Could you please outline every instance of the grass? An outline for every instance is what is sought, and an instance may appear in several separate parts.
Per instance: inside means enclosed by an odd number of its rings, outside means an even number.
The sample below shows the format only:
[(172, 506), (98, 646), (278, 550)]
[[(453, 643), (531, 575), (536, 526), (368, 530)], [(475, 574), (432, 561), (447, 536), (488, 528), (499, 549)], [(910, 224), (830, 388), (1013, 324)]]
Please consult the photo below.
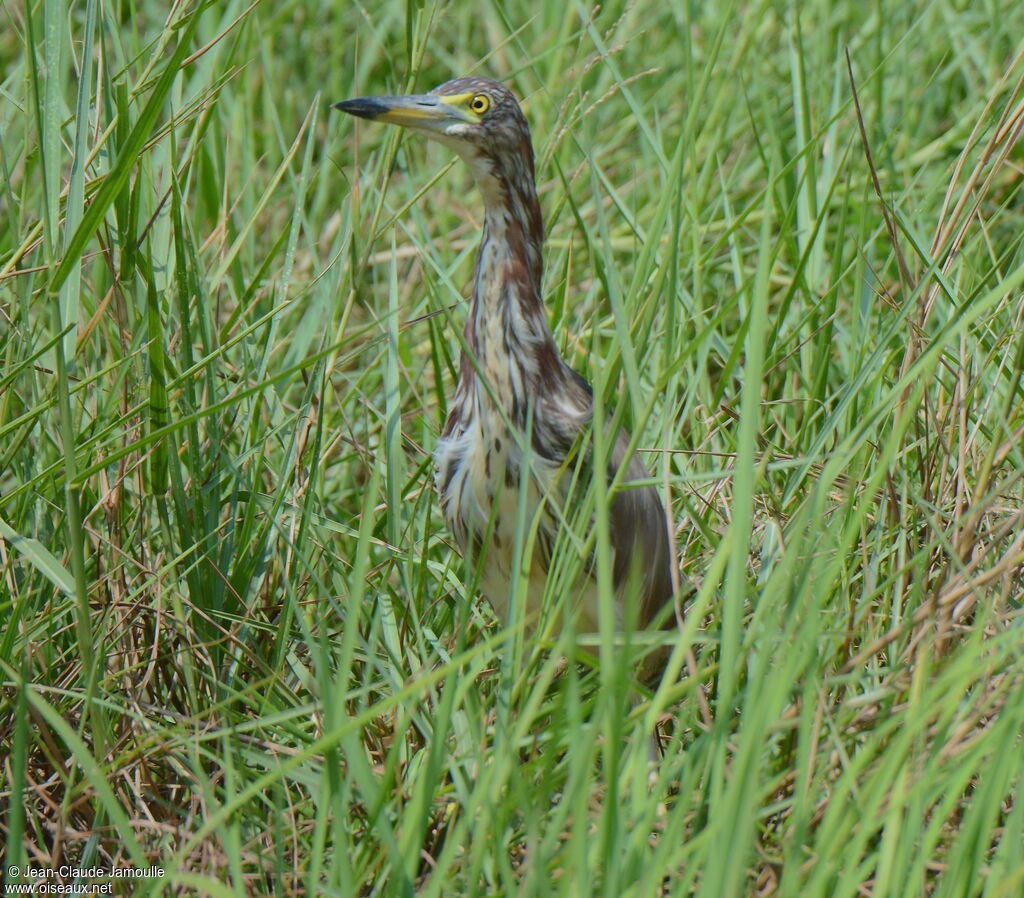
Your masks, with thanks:
[[(0, 11), (0, 616), (0, 836), (7, 867), (160, 867), (166, 875), (115, 886), (130, 894), (557, 895), (1012, 896), (1024, 891), (1024, 618), (1024, 403), (1021, 6), (1017, 4), (603, 4), (354, 4), (324, 12), (316, 4), (39, 0)], [(497, 626), (440, 522), (429, 460), (456, 376), (461, 324), (481, 219), (480, 200), (446, 150), (328, 112), (331, 100), (426, 87), (469, 71), (502, 77), (526, 99), (548, 232), (546, 276), (551, 321), (562, 351), (630, 430), (672, 509), (681, 571), (699, 584), (661, 687), (633, 708), (628, 654), (599, 638), (595, 665), (557, 625), (557, 588), (548, 588), (549, 622), (533, 632)], [(660, 720), (667, 750), (649, 785), (646, 733)], [(563, 545), (565, 577), (580, 560)]]

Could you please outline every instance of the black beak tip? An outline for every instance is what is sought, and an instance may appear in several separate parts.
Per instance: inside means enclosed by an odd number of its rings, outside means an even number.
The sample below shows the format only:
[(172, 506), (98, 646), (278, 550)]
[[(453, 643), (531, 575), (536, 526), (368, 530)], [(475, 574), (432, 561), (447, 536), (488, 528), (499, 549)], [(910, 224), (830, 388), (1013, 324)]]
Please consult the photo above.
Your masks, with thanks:
[(353, 99), (332, 103), (332, 108), (340, 110), (349, 114), (368, 119), (372, 119), (378, 116), (382, 110), (379, 103), (368, 99)]

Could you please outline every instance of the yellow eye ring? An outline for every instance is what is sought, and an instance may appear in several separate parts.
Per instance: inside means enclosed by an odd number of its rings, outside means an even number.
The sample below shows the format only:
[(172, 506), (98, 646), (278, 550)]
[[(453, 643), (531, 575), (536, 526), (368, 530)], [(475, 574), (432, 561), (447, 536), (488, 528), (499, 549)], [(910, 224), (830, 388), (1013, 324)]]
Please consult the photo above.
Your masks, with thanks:
[(478, 115), (482, 115), (488, 111), (491, 107), (491, 100), (489, 96), (485, 94), (476, 94), (471, 100), (469, 105), (471, 110)]

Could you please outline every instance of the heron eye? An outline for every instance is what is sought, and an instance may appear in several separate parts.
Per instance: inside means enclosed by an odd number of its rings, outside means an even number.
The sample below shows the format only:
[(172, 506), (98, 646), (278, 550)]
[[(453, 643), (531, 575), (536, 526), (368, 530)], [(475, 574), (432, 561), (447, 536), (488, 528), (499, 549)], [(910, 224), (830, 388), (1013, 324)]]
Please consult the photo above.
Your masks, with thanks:
[(491, 98), (485, 94), (478, 94), (473, 97), (470, 102), (470, 107), (473, 112), (479, 115), (486, 113), (491, 107)]

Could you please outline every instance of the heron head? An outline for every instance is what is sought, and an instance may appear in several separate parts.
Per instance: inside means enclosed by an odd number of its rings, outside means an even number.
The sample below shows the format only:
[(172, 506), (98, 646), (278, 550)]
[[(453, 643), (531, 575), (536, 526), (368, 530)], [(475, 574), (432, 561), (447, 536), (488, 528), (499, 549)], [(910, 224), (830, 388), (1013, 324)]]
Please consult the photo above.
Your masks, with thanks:
[(532, 163), (532, 151), (527, 123), (514, 94), (503, 84), (483, 77), (465, 77), (446, 82), (425, 94), (358, 98), (335, 103), (334, 108), (362, 118), (399, 125), (445, 144), (469, 162), (486, 159), (500, 162), (510, 156), (520, 156), (528, 150)]

